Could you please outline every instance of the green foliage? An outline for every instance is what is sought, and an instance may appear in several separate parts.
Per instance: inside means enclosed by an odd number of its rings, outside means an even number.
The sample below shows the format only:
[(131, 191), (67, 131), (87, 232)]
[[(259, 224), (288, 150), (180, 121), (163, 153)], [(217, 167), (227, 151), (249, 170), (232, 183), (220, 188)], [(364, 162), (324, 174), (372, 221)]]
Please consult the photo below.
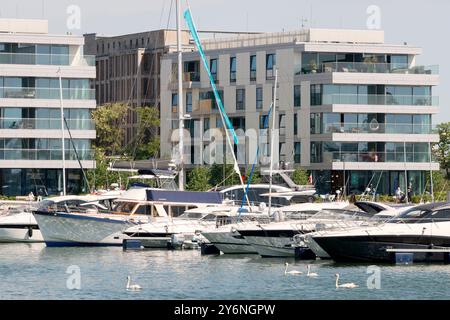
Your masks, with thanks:
[(300, 169), (296, 169), (293, 174), (291, 178), (295, 184), (296, 183), (298, 185), (308, 185), (309, 183), (309, 175), (307, 171), (305, 170)]
[(209, 182), (213, 187), (218, 186), (229, 186), (234, 185), (240, 182), (239, 176), (234, 171), (234, 166), (230, 164), (225, 165), (219, 164), (213, 164), (211, 167), (211, 173)]
[[(262, 183), (262, 178), (260, 174), (260, 170), (257, 168), (255, 168), (255, 170), (252, 176), (251, 184), (257, 184)], [(246, 177), (245, 181), (247, 184), (247, 182), (250, 177), (251, 171), (251, 167), (250, 170), (246, 173), (245, 177)]]
[(95, 142), (95, 146), (104, 150), (105, 154), (110, 155), (116, 155), (121, 153), (123, 143), (125, 119), (128, 108), (125, 104), (107, 104), (109, 105), (100, 106), (92, 112), (92, 116), (95, 123), (97, 135)]
[(135, 135), (133, 141), (129, 145), (126, 151), (127, 153), (132, 155), (135, 160), (145, 160), (154, 157), (158, 157), (160, 149), (160, 141), (158, 133), (158, 129), (160, 124), (159, 110), (154, 107), (144, 106), (135, 108), (138, 118), (138, 122)]
[(211, 189), (211, 185), (209, 184), (210, 176), (210, 169), (206, 167), (200, 166), (193, 169), (193, 170), (189, 172), (187, 179), (186, 189), (190, 191), (206, 191), (210, 189)]
[(111, 159), (106, 156), (104, 150), (100, 148), (94, 148), (95, 153), (96, 169), (87, 171), (87, 178), (91, 187), (95, 190), (109, 189), (112, 183), (118, 183), (122, 182), (122, 185), (125, 186), (131, 173), (121, 172), (113, 172), (106, 170), (109, 166)]
[(448, 179), (450, 176), (450, 122), (446, 122), (448, 123), (443, 123), (439, 124), (436, 128), (436, 132), (440, 137), (440, 141), (433, 146), (433, 152), (435, 156), (439, 162), (442, 170), (445, 170)]

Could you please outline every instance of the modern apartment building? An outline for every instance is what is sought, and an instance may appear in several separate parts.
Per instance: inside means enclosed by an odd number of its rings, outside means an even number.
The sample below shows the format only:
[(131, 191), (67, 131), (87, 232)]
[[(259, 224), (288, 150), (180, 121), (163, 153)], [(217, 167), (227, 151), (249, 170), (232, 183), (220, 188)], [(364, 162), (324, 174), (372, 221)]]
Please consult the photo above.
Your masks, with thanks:
[(62, 136), (60, 104), (60, 86), (59, 77), (61, 77), (64, 112), (76, 150), (69, 139), (69, 131), (65, 131), (65, 148), (67, 188), (67, 193), (77, 193), (82, 191), (84, 183), (76, 152), (84, 169), (91, 169), (95, 167), (91, 150), (91, 142), (96, 136), (95, 128), (89, 112), (96, 107), (94, 90), (90, 89), (90, 81), (95, 78), (95, 58), (83, 55), (84, 37), (69, 35), (48, 35), (48, 21), (41, 20), (0, 19), (0, 194), (4, 196), (26, 195), (31, 192), (37, 195), (61, 194), (63, 188), (62, 169)]
[[(152, 106), (159, 107), (160, 60), (162, 55), (177, 50), (177, 39), (176, 30), (156, 30), (153, 31), (115, 36), (104, 36), (96, 34), (88, 34), (84, 35), (86, 43), (85, 53), (96, 56), (96, 77), (95, 84), (97, 105), (102, 105), (110, 103), (126, 103), (133, 107), (142, 106)], [(131, 107), (127, 114), (124, 144), (128, 143), (132, 140), (138, 119), (136, 114)], [(182, 32), (182, 38), (183, 50), (192, 50), (193, 46), (189, 44), (189, 32)]]
[[(272, 33), (204, 41), (203, 45), (226, 110), (235, 128), (246, 132), (250, 129), (261, 129), (273, 99), (275, 70), (278, 70), (278, 105), (276, 126), (279, 131), (279, 138), (274, 149), (281, 161), (311, 171), (316, 185), (320, 192), (332, 192), (345, 187), (346, 193), (361, 193), (370, 185), (382, 194), (393, 194), (399, 185), (404, 192), (408, 184), (416, 194), (423, 192), (429, 170), (439, 170), (439, 164), (431, 159), (430, 144), (439, 140), (432, 132), (432, 115), (438, 113), (438, 98), (433, 93), (433, 87), (439, 84), (438, 66), (417, 66), (416, 57), (423, 52), (420, 48), (404, 44), (391, 45), (384, 42), (384, 32), (377, 30), (350, 30), (310, 29), (294, 32)], [(196, 146), (186, 148), (185, 155), (195, 164), (204, 164), (209, 158), (211, 138), (203, 132), (223, 125), (213, 98), (208, 77), (202, 65), (198, 52), (184, 53), (184, 76), (185, 113), (189, 115), (184, 124), (196, 141)], [(176, 72), (176, 54), (168, 54), (161, 60), (161, 118), (171, 117), (174, 121), (161, 121), (161, 144), (162, 156), (170, 157), (178, 139), (172, 139), (172, 131), (178, 127)], [(256, 141), (248, 137), (241, 140), (238, 156), (246, 165), (254, 162), (250, 150), (255, 149)], [(264, 137), (258, 134), (258, 141)]]

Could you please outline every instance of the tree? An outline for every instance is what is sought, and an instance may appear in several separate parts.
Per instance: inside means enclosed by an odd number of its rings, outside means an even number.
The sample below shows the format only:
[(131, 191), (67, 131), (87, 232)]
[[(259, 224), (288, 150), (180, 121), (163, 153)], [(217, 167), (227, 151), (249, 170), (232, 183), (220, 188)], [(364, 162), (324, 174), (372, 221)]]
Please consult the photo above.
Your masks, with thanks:
[[(255, 168), (255, 170), (252, 176), (251, 184), (258, 184), (262, 182), (262, 178), (259, 170), (257, 169), (259, 168)], [(251, 170), (250, 170), (246, 173), (246, 177), (245, 182), (248, 182), (249, 176), (250, 178)]]
[(241, 182), (237, 174), (234, 170), (234, 166), (231, 164), (223, 165), (225, 164), (213, 164), (210, 169), (211, 173), (210, 178), (210, 184), (215, 187), (216, 186), (229, 186), (234, 185)]
[(440, 141), (434, 145), (433, 152), (435, 156), (439, 162), (442, 170), (445, 170), (448, 179), (450, 176), (450, 122), (445, 123), (438, 124), (435, 132), (440, 135)]
[(138, 123), (135, 136), (127, 148), (127, 152), (132, 155), (134, 160), (144, 160), (153, 157), (158, 157), (160, 149), (160, 141), (158, 133), (160, 122), (159, 112), (157, 108), (145, 106), (135, 108), (138, 119)]
[(309, 183), (309, 175), (307, 171), (305, 170), (300, 169), (296, 169), (293, 174), (292, 177), (292, 181), (298, 185), (308, 185)]
[(95, 190), (108, 189), (112, 183), (118, 183), (121, 181), (124, 186), (127, 180), (131, 173), (121, 172), (116, 172), (108, 171), (109, 164), (111, 159), (106, 156), (105, 152), (102, 148), (96, 147), (94, 149), (94, 155), (96, 163), (96, 168), (93, 170), (87, 170), (87, 178), (91, 187)]
[(102, 149), (106, 155), (114, 155), (121, 154), (123, 144), (125, 119), (128, 108), (126, 104), (108, 104), (99, 107), (91, 113), (95, 123), (97, 136), (95, 142), (95, 146)]
[(193, 169), (193, 170), (189, 172), (187, 180), (186, 189), (192, 191), (206, 191), (210, 189), (211, 189), (211, 185), (209, 184), (210, 176), (210, 170), (206, 167), (200, 166)]

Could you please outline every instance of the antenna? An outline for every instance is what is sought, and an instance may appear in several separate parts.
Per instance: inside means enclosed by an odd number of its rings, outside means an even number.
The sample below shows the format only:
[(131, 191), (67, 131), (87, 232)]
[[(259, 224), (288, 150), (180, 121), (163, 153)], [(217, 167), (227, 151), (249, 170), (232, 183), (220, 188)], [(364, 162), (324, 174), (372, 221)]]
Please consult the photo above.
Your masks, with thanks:
[(307, 21), (308, 23), (308, 19), (307, 19), (302, 16), (300, 22), (301, 20), (301, 30), (304, 30), (305, 24)]

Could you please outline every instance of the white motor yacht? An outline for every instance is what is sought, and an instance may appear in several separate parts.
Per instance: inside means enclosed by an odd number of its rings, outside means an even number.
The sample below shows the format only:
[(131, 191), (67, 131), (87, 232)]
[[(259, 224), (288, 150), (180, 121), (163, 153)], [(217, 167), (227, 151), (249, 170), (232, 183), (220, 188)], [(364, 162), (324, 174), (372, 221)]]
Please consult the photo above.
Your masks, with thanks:
[(376, 226), (363, 226), (346, 230), (334, 230), (317, 232), (311, 235), (315, 242), (328, 253), (333, 260), (341, 262), (393, 262), (396, 253), (413, 253), (415, 262), (448, 262), (450, 251), (450, 203), (433, 203), (431, 204), (421, 205), (408, 209), (396, 217)]
[(34, 215), (38, 223), (47, 246), (107, 246), (122, 245), (123, 240), (128, 238), (127, 229), (137, 225), (152, 223), (166, 223), (173, 217), (177, 217), (189, 209), (203, 207), (222, 205), (222, 195), (217, 192), (195, 192), (153, 189), (149, 188), (138, 188), (129, 190), (116, 200), (112, 211), (105, 211), (91, 212), (48, 210), (44, 208), (34, 211)]
[(290, 220), (303, 220), (308, 218), (320, 211), (326, 208), (341, 208), (349, 205), (347, 202), (331, 202), (329, 203), (308, 203), (296, 204), (274, 209), (273, 217), (270, 217), (272, 221), (263, 221), (259, 220), (253, 221), (244, 221), (234, 224), (228, 225), (204, 232), (202, 234), (209, 242), (213, 244), (224, 254), (240, 254), (257, 253), (257, 251), (237, 230), (259, 229), (258, 225), (266, 225), (270, 222), (280, 220), (280, 216)]
[(9, 203), (5, 212), (0, 217), (0, 243), (22, 242), (29, 243), (44, 242), (43, 238), (37, 222), (31, 212), (39, 207), (55, 207), (74, 208), (78, 206), (82, 206), (87, 209), (103, 208), (107, 210), (107, 201), (115, 199), (118, 193), (114, 192), (103, 195), (69, 196), (64, 196), (48, 198), (40, 202), (24, 202), (19, 204)]

